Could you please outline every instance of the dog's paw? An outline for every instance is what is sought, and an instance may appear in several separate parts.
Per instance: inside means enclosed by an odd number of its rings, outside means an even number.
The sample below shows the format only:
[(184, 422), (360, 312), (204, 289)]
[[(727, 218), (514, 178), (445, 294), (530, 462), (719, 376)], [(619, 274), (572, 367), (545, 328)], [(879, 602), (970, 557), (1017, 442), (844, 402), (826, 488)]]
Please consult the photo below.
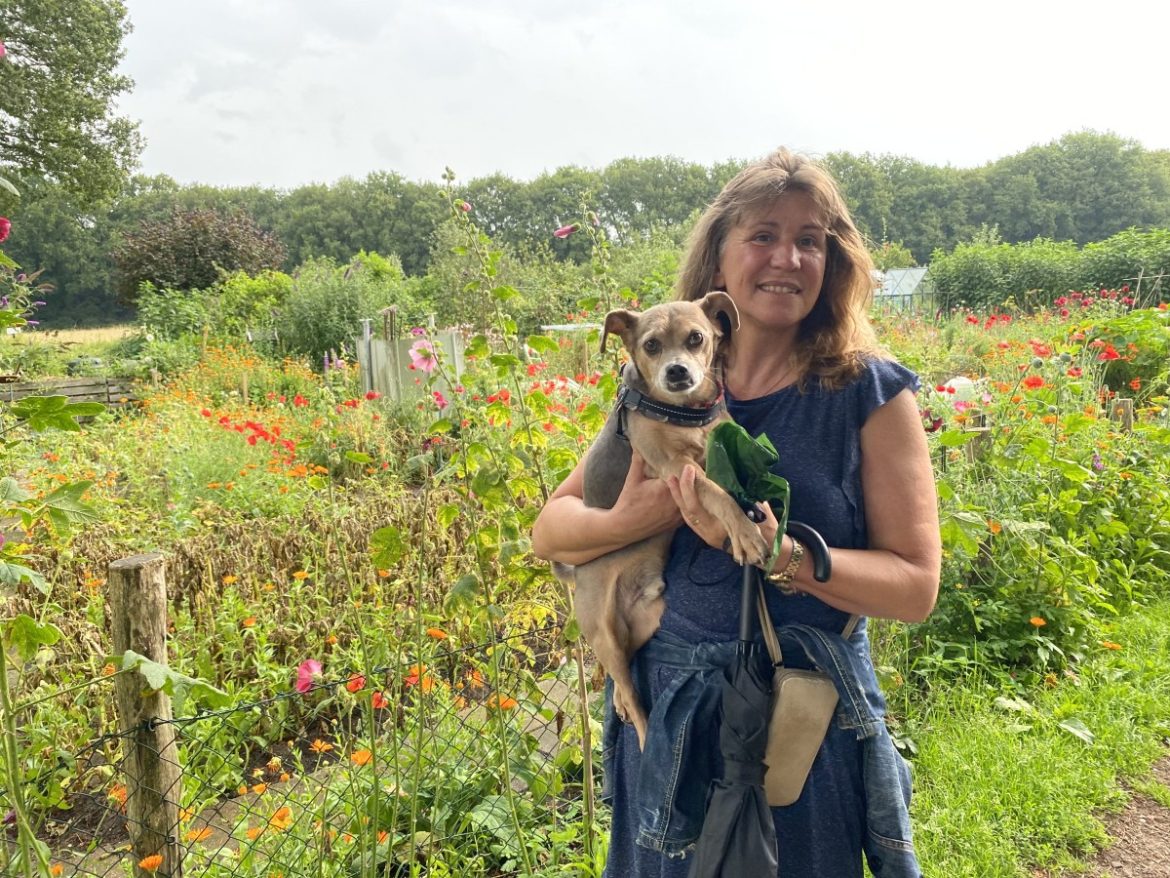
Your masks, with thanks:
[(764, 566), (770, 547), (758, 528), (754, 526), (736, 527), (730, 536), (731, 542), (731, 553), (738, 564), (743, 565)]

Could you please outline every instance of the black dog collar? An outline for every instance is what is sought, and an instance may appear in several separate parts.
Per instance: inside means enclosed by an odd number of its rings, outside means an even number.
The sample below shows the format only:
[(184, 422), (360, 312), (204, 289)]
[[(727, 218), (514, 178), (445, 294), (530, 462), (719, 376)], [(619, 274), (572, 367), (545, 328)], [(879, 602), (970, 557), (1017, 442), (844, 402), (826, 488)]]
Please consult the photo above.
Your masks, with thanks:
[(701, 427), (710, 423), (725, 410), (722, 388), (714, 401), (708, 407), (692, 408), (672, 405), (655, 400), (628, 385), (623, 383), (617, 393), (616, 406), (631, 411), (636, 411), (652, 419), (680, 426)]

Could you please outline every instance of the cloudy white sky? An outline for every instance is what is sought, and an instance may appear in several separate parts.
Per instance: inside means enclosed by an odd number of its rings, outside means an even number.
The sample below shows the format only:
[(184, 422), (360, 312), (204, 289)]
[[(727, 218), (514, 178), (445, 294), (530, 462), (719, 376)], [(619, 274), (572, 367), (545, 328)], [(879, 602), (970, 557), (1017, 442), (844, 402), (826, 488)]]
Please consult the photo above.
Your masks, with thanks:
[(1166, 3), (1000, 0), (962, 3), (912, 0), (470, 0), (126, 0), (133, 27), (122, 68), (137, 82), (120, 109), (142, 123), (144, 173), (167, 173), (182, 182), (288, 187), (387, 170), (414, 180), (437, 180), (448, 165), (464, 180), (498, 171), (525, 180), (568, 163), (598, 168), (619, 157), (669, 155), (702, 163), (759, 156), (780, 143), (814, 154), (841, 151), (900, 154), (933, 164), (973, 167), (1083, 129), (1112, 132), (1151, 149), (1170, 149), (1164, 42), (1170, 19)]

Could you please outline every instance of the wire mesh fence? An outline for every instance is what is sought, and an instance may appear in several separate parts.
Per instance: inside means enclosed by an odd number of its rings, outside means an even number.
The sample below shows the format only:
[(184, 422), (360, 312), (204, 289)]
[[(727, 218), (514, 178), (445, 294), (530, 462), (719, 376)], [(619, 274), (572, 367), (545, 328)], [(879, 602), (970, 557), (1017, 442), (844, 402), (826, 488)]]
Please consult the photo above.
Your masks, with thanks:
[[(316, 676), (271, 697), (173, 718), (150, 718), (137, 727), (98, 736), (73, 757), (73, 777), (90, 779), (65, 793), (61, 806), (41, 815), (37, 834), (51, 847), (53, 875), (279, 876), (536, 875), (586, 874), (596, 858), (594, 844), (599, 821), (592, 807), (595, 776), (591, 758), (601, 704), (556, 626), (497, 638), (457, 651), (424, 642), (405, 647), (401, 662), (329, 679)], [(27, 781), (34, 795), (46, 776)], [(165, 769), (156, 773), (144, 767), (155, 761)]]

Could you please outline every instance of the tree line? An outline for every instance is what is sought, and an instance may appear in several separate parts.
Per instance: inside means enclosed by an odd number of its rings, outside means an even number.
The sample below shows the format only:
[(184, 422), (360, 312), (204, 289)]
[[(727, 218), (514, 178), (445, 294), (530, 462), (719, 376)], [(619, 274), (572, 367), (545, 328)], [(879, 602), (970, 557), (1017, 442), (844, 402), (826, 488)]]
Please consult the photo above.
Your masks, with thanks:
[[(67, 186), (31, 176), (17, 179), (23, 195), (14, 209), (19, 231), (5, 244), (11, 256), (28, 269), (39, 268), (58, 289), (41, 315), (46, 325), (84, 322), (116, 316), (119, 303), (113, 254), (128, 236), (179, 211), (212, 209), (226, 217), (245, 214), (283, 246), (285, 271), (320, 256), (343, 263), (360, 251), (396, 256), (408, 277), (426, 274), (444, 237), (438, 232), (448, 214), (439, 183), (409, 181), (397, 173), (380, 171), (366, 177), (292, 188), (185, 186), (166, 176), (132, 176), (116, 196), (87, 207)], [(920, 264), (994, 227), (1000, 240), (1011, 243), (1042, 238), (1086, 244), (1130, 228), (1170, 227), (1170, 150), (1152, 151), (1116, 135), (1085, 131), (973, 169), (932, 166), (906, 157), (836, 152), (822, 158), (840, 182), (860, 228), (877, 247), (884, 243)], [(708, 166), (668, 157), (620, 159), (599, 170), (567, 166), (525, 182), (499, 174), (454, 184), (459, 196), (469, 202), (478, 225), (509, 252), (577, 262), (589, 259), (589, 243), (584, 236), (555, 239), (552, 231), (595, 211), (616, 247), (643, 241), (664, 230), (684, 230), (742, 165), (734, 161)]]

